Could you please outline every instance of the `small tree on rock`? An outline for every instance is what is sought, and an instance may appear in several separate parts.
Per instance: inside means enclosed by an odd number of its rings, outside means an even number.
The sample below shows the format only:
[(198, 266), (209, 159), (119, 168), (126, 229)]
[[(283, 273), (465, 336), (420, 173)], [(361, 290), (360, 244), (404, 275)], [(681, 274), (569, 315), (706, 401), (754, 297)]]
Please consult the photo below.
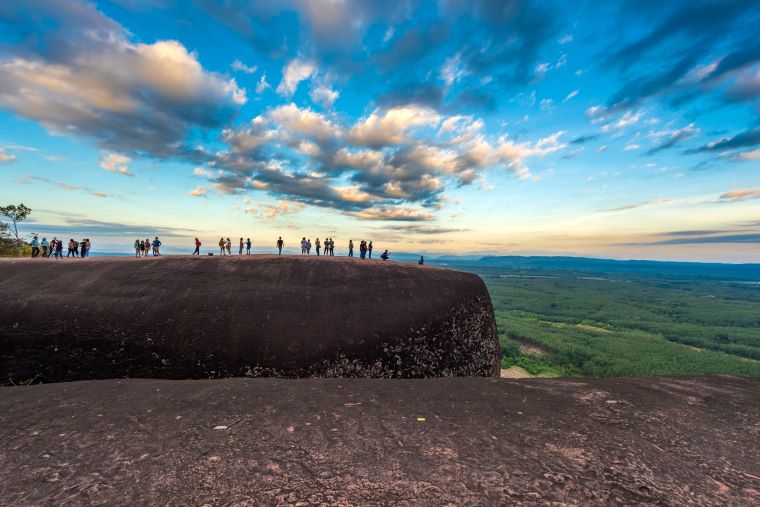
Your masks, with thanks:
[(0, 207), (0, 216), (5, 217), (10, 221), (7, 223), (2, 222), (2, 227), (0, 227), (0, 232), (3, 238), (3, 240), (10, 231), (16, 239), (11, 241), (15, 244), (16, 250), (21, 250), (22, 245), (23, 243), (18, 232), (18, 224), (28, 218), (32, 211), (32, 210), (22, 203), (18, 205), (11, 205)]

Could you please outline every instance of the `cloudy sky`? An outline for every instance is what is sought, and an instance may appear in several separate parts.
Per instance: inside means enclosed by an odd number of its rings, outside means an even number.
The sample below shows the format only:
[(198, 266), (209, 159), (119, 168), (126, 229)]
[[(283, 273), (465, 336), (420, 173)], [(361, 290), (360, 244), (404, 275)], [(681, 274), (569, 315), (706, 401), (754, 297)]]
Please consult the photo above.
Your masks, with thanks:
[(98, 251), (130, 250), (134, 238), (158, 235), (175, 251), (187, 250), (194, 235), (211, 245), (220, 235), (253, 237), (255, 251), (269, 251), (280, 234), (293, 247), (299, 238), (332, 236), (340, 248), (350, 239), (373, 239), (376, 247), (408, 252), (558, 254), (654, 259), (760, 261), (760, 4), (752, 0), (711, 2), (687, 1), (576, 2), (512, 0), (365, 1), (353, 0), (187, 0), (117, 0), (96, 3), (80, 0), (5, 0), (0, 3), (0, 203), (23, 202), (35, 210), (24, 232), (92, 238)]

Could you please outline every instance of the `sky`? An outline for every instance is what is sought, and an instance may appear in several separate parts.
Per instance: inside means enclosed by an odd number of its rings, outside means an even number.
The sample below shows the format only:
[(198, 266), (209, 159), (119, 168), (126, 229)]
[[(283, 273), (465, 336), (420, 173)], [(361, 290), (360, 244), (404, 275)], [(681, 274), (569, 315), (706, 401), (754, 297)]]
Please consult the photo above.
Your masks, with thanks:
[(23, 234), (91, 238), (94, 252), (130, 251), (135, 238), (160, 236), (168, 252), (191, 252), (196, 235), (210, 248), (222, 237), (252, 237), (255, 252), (271, 252), (279, 235), (293, 248), (301, 238), (333, 238), (339, 251), (350, 240), (373, 240), (376, 249), (434, 254), (575, 255), (613, 258), (739, 262), (760, 262), (760, 3), (753, 0), (576, 2), (513, 0), (364, 1), (352, 0), (112, 0), (5, 0), (0, 3), (0, 205), (22, 202), (34, 210)]

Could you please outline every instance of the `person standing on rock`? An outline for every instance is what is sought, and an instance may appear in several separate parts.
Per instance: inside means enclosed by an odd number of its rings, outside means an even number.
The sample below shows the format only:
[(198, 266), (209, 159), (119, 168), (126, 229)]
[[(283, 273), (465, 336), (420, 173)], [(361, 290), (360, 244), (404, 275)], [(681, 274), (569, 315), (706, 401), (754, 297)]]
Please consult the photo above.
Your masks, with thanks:
[(146, 258), (149, 254), (151, 250), (151, 242), (149, 238), (146, 238), (145, 240), (144, 251), (144, 255)]
[(134, 243), (135, 255), (136, 258), (140, 257), (142, 252), (141, 242), (138, 238)]
[(246, 243), (246, 255), (250, 255), (251, 253), (251, 249), (252, 243), (250, 238), (247, 238)]
[(223, 237), (219, 239), (218, 245), (220, 248), (220, 255), (225, 255), (225, 242)]
[(333, 238), (330, 238), (330, 256), (334, 256), (334, 242)]
[(200, 254), (199, 249), (200, 251), (201, 244), (200, 240), (196, 237), (195, 238), (195, 249), (192, 255), (198, 255)]
[(157, 236), (156, 236), (152, 243), (153, 249), (153, 256), (160, 256), (160, 250), (161, 242)]
[(79, 243), (80, 257), (81, 258), (85, 258), (87, 255), (86, 244), (86, 240), (84, 239)]
[(278, 255), (280, 255), (282, 254), (282, 250), (284, 245), (284, 240), (283, 242), (282, 237), (279, 237), (278, 242), (277, 240)]
[(49, 256), (48, 251), (49, 244), (45, 236), (40, 243), (40, 244), (42, 251), (42, 256), (43, 258), (47, 258)]
[(240, 236), (239, 243), (239, 255), (241, 255), (243, 254), (244, 242), (243, 238), (241, 237)]
[(62, 257), (62, 252), (63, 246), (62, 239), (61, 241), (60, 239), (56, 241), (56, 258), (61, 259)]
[(226, 245), (227, 255), (231, 256), (231, 249), (232, 243), (230, 238), (228, 237), (226, 241)]
[(349, 243), (348, 250), (349, 248), (348, 257), (353, 257), (353, 248), (354, 246), (352, 240), (349, 240)]
[(301, 241), (301, 253), (302, 255), (306, 254), (306, 240), (304, 236)]
[(37, 236), (35, 235), (30, 243), (32, 251), (31, 253), (31, 257), (34, 258), (39, 254), (39, 241)]
[(372, 252), (373, 246), (372, 241), (369, 241), (368, 247), (367, 248), (368, 254), (368, 258), (371, 259), (372, 257)]
[(85, 238), (86, 250), (86, 256), (90, 258), (91, 242), (89, 238), (88, 237), (86, 240)]
[(315, 241), (315, 245), (316, 255), (319, 256), (320, 256), (320, 247), (321, 247), (319, 238), (316, 238)]

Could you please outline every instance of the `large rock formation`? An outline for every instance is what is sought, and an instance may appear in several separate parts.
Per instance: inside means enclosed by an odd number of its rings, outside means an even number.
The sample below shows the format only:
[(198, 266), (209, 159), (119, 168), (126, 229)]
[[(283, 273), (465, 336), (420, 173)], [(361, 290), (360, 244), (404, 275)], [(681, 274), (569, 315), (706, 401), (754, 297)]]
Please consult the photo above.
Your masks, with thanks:
[(192, 378), (238, 376), (270, 376), (293, 377), (327, 376), (387, 377), (498, 376), (498, 339), (489, 295), (481, 279), (468, 273), (412, 264), (339, 258), (284, 256), (226, 257), (103, 258), (86, 260), (27, 259), (0, 263), (0, 372), (3, 382), (54, 381), (134, 376), (168, 378)]
[(514, 505), (693, 505), (697, 506), (760, 505), (760, 379), (720, 377), (675, 378), (510, 380), (475, 378), (408, 380), (360, 379), (233, 379), (182, 381), (130, 379), (0, 388), (0, 505)]

